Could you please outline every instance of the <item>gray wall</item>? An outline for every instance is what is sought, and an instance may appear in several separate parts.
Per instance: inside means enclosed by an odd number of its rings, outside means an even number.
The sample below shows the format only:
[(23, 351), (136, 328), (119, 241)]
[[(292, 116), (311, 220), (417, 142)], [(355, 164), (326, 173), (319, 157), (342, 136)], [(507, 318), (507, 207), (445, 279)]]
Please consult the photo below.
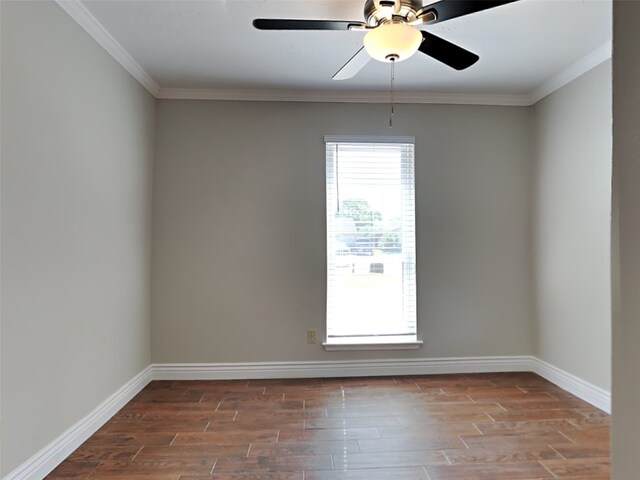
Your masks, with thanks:
[(532, 230), (533, 317), (537, 328), (537, 357), (608, 390), (611, 385), (611, 292), (610, 271), (611, 181), (611, 63), (607, 61), (539, 102), (533, 107)]
[(1, 168), (2, 396), (2, 474), (7, 474), (84, 416), (150, 363), (149, 282), (150, 196), (155, 100), (132, 78), (54, 2), (1, 2), (1, 78), (2, 164)]
[[(388, 105), (188, 101), (160, 100), (158, 106), (154, 176), (152, 280), (152, 358), (154, 362), (293, 361), (350, 358), (429, 357), (533, 354), (534, 343), (529, 313), (528, 177), (530, 141), (530, 116), (527, 108), (429, 105), (398, 105), (393, 130), (388, 129)], [(416, 137), (417, 248), (418, 274), (418, 333), (426, 345), (414, 352), (325, 352), (320, 344), (306, 344), (306, 329), (317, 328), (319, 338), (324, 337), (326, 292), (325, 253), (325, 134), (411, 135)]]
[[(527, 108), (429, 105), (397, 105), (394, 130), (389, 130), (387, 105), (182, 101), (156, 101), (53, 2), (2, 2), (2, 21), (2, 186), (2, 337), (1, 342), (2, 475), (9, 472), (91, 410), (152, 361), (159, 362), (291, 361), (367, 358), (535, 354), (596, 384), (608, 387), (608, 253), (610, 156), (606, 157), (609, 138), (608, 67), (604, 65), (544, 100), (532, 110)], [(306, 329), (315, 328), (323, 337), (325, 317), (325, 239), (324, 134), (412, 135), (416, 137), (418, 272), (418, 330), (425, 344), (421, 350), (397, 352), (325, 352), (320, 345), (306, 345)], [(628, 161), (636, 113), (620, 102), (621, 125), (630, 124), (620, 138), (620, 196), (622, 285), (616, 336), (617, 410), (630, 414), (640, 395), (630, 376), (640, 367), (637, 356), (638, 328), (630, 321), (637, 312), (638, 257), (633, 255), (640, 229), (632, 209), (638, 203), (636, 166)], [(614, 418), (616, 450), (628, 467), (637, 457), (637, 422), (620, 423)], [(619, 83), (626, 95), (636, 94), (632, 74)], [(155, 134), (153, 218), (151, 223), (151, 186)]]
[(640, 126), (640, 58), (638, 51), (640, 32), (637, 27), (640, 20), (640, 2), (616, 1), (614, 5), (613, 108), (614, 127), (613, 144), (615, 219), (619, 221), (614, 224), (614, 266), (613, 270), (614, 298), (613, 333), (613, 419), (612, 430), (613, 480), (636, 480), (640, 469), (640, 416), (637, 409), (640, 404), (640, 301), (640, 213), (640, 137), (638, 133)]

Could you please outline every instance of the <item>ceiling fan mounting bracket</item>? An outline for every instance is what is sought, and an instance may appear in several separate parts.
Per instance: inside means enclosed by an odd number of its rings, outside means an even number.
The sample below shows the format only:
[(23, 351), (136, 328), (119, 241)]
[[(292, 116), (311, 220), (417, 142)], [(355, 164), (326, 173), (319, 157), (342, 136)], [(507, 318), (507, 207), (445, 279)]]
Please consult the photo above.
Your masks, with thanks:
[(366, 23), (371, 27), (376, 27), (385, 23), (396, 22), (412, 23), (421, 21), (417, 12), (423, 9), (423, 0), (367, 0), (364, 9), (364, 15)]

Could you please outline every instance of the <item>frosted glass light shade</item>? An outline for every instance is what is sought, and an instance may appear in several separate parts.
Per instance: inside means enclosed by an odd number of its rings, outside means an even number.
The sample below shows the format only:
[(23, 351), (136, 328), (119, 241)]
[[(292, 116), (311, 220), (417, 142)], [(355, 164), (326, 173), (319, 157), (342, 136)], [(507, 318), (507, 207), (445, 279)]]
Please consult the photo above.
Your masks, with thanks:
[(419, 30), (412, 26), (396, 23), (389, 23), (377, 27), (372, 30), (368, 31), (364, 38), (364, 47), (371, 57), (382, 62), (399, 61), (405, 60), (415, 53), (418, 49), (422, 41), (422, 36)]

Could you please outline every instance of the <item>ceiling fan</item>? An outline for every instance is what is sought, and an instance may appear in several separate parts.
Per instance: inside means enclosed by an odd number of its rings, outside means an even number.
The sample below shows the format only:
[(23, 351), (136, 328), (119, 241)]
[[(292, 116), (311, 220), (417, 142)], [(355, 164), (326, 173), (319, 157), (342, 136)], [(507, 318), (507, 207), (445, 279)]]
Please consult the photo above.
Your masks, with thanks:
[(362, 48), (345, 63), (332, 78), (337, 81), (352, 78), (366, 65), (371, 58), (385, 62), (395, 62), (404, 60), (419, 51), (457, 70), (464, 70), (478, 61), (479, 56), (459, 46), (423, 30), (418, 30), (419, 26), (438, 23), (517, 1), (518, 0), (442, 0), (424, 6), (422, 0), (366, 0), (364, 10), (365, 21), (345, 21), (259, 18), (253, 21), (254, 27), (260, 30), (323, 30), (366, 31)]

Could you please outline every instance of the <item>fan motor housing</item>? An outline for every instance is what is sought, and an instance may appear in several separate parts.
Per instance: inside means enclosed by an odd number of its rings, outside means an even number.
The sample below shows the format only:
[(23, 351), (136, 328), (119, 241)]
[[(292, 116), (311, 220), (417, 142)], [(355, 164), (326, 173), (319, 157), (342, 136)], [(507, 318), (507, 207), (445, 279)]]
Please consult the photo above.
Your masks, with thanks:
[(417, 14), (423, 7), (423, 0), (366, 0), (364, 11), (364, 16), (367, 23), (370, 27), (375, 27), (382, 24), (394, 21), (402, 20), (406, 22), (411, 22), (416, 20)]

